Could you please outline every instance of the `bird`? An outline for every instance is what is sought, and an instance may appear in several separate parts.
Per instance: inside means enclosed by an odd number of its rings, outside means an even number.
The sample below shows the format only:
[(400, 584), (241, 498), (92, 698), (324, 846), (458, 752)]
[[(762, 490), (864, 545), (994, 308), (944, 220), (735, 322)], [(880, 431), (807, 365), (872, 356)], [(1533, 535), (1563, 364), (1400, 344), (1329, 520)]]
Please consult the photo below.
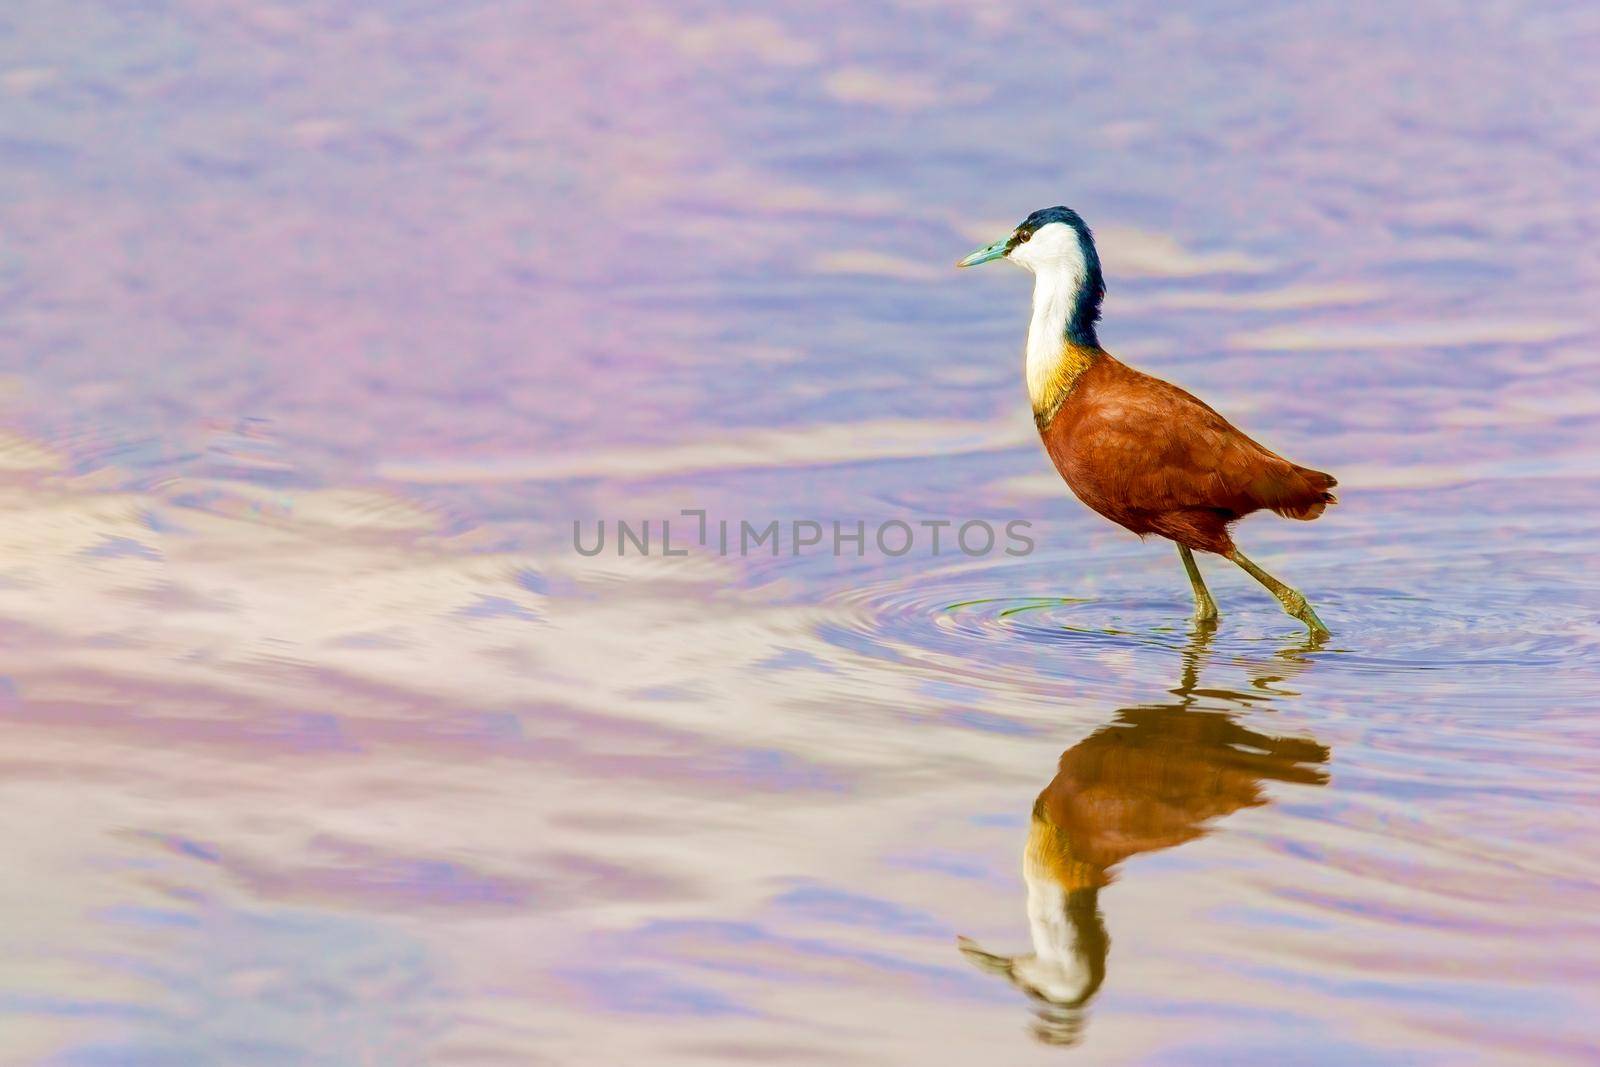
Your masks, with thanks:
[(1293, 463), (1247, 436), (1209, 405), (1182, 388), (1124, 364), (1100, 346), (1096, 330), (1106, 286), (1092, 232), (1077, 212), (1060, 205), (1032, 212), (1006, 236), (965, 256), (956, 265), (964, 268), (1004, 258), (1034, 274), (1035, 286), (1025, 352), (1025, 374), (1034, 420), (1050, 459), (1072, 492), (1090, 509), (1142, 537), (1155, 534), (1174, 541), (1194, 594), (1196, 621), (1214, 626), (1219, 614), (1193, 553), (1212, 552), (1235, 563), (1270, 592), (1288, 615), (1302, 622), (1313, 636), (1328, 637), (1330, 632), (1304, 595), (1260, 568), (1237, 548), (1230, 530), (1239, 519), (1264, 508), (1293, 519), (1313, 520), (1336, 501), (1334, 476)]
[[(1228, 692), (1199, 689), (1198, 682), (1215, 630), (1199, 628), (1185, 652), (1175, 701), (1120, 708), (1109, 722), (1061, 754), (1055, 776), (1034, 801), (1023, 857), (1026, 909), (1033, 951), (1015, 956), (992, 953), (970, 938), (957, 938), (959, 952), (980, 970), (1003, 978), (1034, 1000), (1040, 1015), (1033, 1032), (1046, 1043), (1068, 1045), (1081, 1040), (1087, 1007), (1106, 979), (1110, 941), (1099, 906), (1099, 891), (1114, 882), (1119, 864), (1136, 855), (1175, 847), (1205, 835), (1215, 822), (1239, 810), (1269, 804), (1264, 782), (1319, 786), (1327, 784), (1330, 749), (1313, 738), (1267, 735), (1240, 724), (1235, 715), (1251, 707), (1251, 696), (1227, 698), (1239, 707), (1221, 711), (1201, 705)], [(1264, 670), (1252, 671), (1254, 687), (1267, 691), (1291, 672), (1311, 664), (1304, 656), (1292, 655)]]

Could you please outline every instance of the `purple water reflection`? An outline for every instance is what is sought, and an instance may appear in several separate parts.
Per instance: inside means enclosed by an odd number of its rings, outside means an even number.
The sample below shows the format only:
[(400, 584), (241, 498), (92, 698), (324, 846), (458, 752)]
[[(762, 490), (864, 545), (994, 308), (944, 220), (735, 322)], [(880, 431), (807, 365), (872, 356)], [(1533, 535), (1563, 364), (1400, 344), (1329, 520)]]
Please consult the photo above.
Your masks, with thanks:
[[(1024, 4), (588, 9), (466, 3), (184, 3), (19, 4), (0, 16), (0, 290), (9, 359), (0, 387), (0, 679), (10, 871), (0, 985), (0, 1059), (20, 1063), (1054, 1061), (1024, 997), (963, 961), (955, 934), (1014, 949), (1029, 940), (1019, 866), (1033, 803), (1064, 753), (1126, 713), (1191, 690), (1195, 709), (1329, 748), (1327, 785), (1267, 784), (1264, 804), (1195, 819), (1195, 839), (1128, 857), (1098, 899), (1113, 947), (1074, 1039), (1091, 1062), (1584, 1063), (1595, 1042), (1600, 855), (1592, 843), (1596, 624), (1597, 327), (1600, 20), (1582, 4), (1496, 9), (1138, 5), (1103, 14)], [(1184, 631), (1187, 591), (1169, 553), (1107, 528), (1065, 495), (1032, 439), (1019, 372), (1027, 287), (1015, 275), (958, 276), (953, 258), (1038, 206), (1067, 201), (1095, 225), (1111, 284), (1102, 339), (1122, 358), (1195, 389), (1262, 439), (1340, 477), (1342, 505), (1314, 526), (1252, 521), (1240, 538), (1311, 592), (1338, 639), (1307, 650), (1261, 596), (1218, 574), (1225, 629), (1202, 649)], [(673, 515), (686, 506), (727, 518), (1029, 518), (1040, 546), (1030, 558), (580, 557), (569, 549), (572, 520)]]

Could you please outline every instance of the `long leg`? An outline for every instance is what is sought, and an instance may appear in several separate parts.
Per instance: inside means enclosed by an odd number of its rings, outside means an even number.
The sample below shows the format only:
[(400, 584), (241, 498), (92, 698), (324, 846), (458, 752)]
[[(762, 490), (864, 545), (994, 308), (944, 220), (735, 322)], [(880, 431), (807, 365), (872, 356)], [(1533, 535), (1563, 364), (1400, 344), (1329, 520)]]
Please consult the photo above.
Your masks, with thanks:
[(1195, 619), (1200, 622), (1214, 622), (1218, 617), (1218, 609), (1206, 586), (1190, 548), (1182, 544), (1178, 544), (1178, 551), (1192, 586), (1195, 603)]
[(1217, 629), (1215, 621), (1197, 620), (1197, 624), (1182, 655), (1182, 671), (1178, 688), (1169, 691), (1181, 698), (1183, 707), (1190, 707), (1195, 701), (1194, 693)]
[(1235, 548), (1225, 555), (1238, 565), (1271, 592), (1280, 603), (1286, 613), (1304, 623), (1314, 637), (1328, 637), (1330, 633), (1303, 594), (1281, 582), (1263, 570)]

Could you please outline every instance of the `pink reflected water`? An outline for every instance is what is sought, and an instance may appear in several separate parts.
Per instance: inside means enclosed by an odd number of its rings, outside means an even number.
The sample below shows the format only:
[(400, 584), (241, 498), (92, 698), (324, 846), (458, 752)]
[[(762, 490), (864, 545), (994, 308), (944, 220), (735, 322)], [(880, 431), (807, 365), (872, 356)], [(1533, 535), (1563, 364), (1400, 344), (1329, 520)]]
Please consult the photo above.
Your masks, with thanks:
[[(532, 1063), (1586, 1063), (1600, 1039), (1600, 850), (1594, 846), (1600, 391), (1596, 390), (1600, 22), (1581, 4), (1498, 10), (1137, 6), (1103, 14), (1014, 4), (628, 10), (432, 3), (275, 5), (193, 1), (8, 11), (0, 38), (0, 296), (8, 358), (0, 386), (0, 725), (5, 735), (0, 1061), (22, 1064)], [(1171, 551), (1110, 529), (1065, 494), (1033, 438), (1020, 377), (1026, 279), (949, 267), (1034, 208), (1065, 201), (1095, 226), (1110, 285), (1101, 339), (1123, 359), (1191, 387), (1264, 441), (1341, 478), (1341, 505), (1312, 526), (1254, 519), (1240, 541), (1311, 595), (1337, 637), (1311, 646), (1243, 579), (1207, 566), (1225, 617), (1215, 636), (1188, 633), (1188, 590)], [(580, 556), (571, 524), (678, 517), (684, 507), (733, 521), (1030, 520), (1033, 554)], [(1065, 926), (1040, 931), (1028, 895), (1061, 900)]]

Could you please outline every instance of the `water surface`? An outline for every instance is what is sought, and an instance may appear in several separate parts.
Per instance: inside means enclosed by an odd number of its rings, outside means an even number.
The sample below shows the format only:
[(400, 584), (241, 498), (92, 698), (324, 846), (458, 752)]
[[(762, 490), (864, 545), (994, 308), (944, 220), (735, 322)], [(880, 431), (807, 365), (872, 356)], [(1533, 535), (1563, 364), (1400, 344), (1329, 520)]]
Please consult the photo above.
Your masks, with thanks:
[[(1595, 843), (1600, 392), (1596, 389), (1600, 19), (1585, 5), (1350, 11), (1346, 5), (1137, 4), (1109, 14), (1023, 4), (772, 7), (652, 5), (615, 16), (555, 4), (14, 3), (0, 18), (0, 292), (7, 359), (0, 385), (0, 721), (6, 736), (0, 1058), (15, 1063), (1152, 1063), (1592, 1063), (1600, 982), (1600, 852)], [(1119, 357), (1195, 390), (1273, 448), (1340, 477), (1341, 504), (1313, 525), (1255, 518), (1238, 535), (1253, 557), (1309, 593), (1336, 636), (1315, 645), (1242, 575), (1206, 559), (1223, 625), (1196, 634), (1176, 554), (1107, 526), (1064, 492), (1034, 438), (1020, 379), (1027, 279), (1003, 266), (957, 274), (950, 264), (1036, 208), (1062, 201), (1095, 226), (1110, 286), (1101, 338)], [(734, 522), (1030, 521), (1032, 554), (764, 552), (581, 556), (571, 523), (680, 519), (681, 508)], [(1031, 891), (1060, 894), (1071, 967), (1024, 990)]]

